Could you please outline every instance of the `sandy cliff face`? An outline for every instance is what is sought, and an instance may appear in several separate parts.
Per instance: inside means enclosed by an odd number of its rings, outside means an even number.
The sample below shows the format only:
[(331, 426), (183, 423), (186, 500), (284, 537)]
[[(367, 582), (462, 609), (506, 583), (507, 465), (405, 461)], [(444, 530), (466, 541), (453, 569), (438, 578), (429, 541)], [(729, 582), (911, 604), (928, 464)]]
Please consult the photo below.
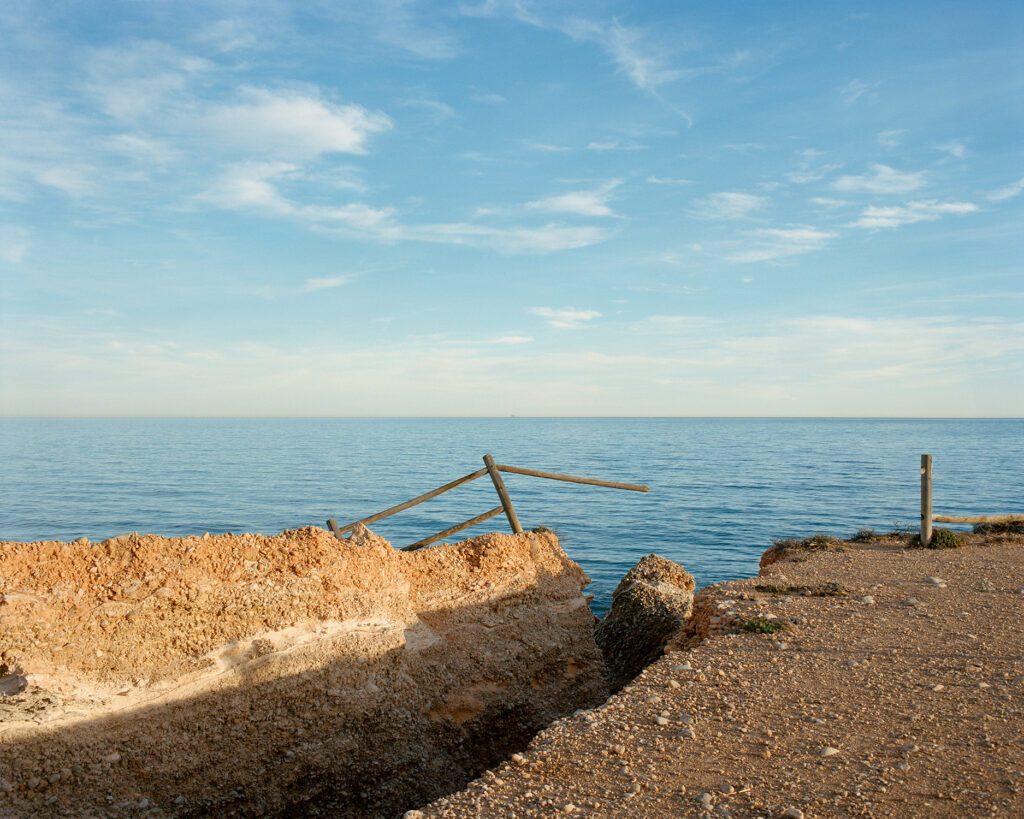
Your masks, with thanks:
[(0, 543), (0, 814), (109, 816), (302, 813), (329, 808), (334, 815), (392, 815), (451, 791), (527, 742), (534, 732), (565, 713), (600, 702), (606, 694), (601, 659), (592, 637), (593, 618), (581, 593), (588, 579), (549, 534), (487, 535), (458, 544), (405, 553), (363, 529), (345, 545), (320, 529), (307, 528), (272, 537), (254, 535), (175, 538), (132, 536), (102, 543)]

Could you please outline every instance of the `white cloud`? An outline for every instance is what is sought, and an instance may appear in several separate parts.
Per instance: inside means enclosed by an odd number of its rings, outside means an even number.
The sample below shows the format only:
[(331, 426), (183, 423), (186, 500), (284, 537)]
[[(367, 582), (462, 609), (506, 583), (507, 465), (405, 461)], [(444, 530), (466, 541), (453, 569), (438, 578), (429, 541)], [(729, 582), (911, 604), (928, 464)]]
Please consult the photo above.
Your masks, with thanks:
[(257, 208), (266, 209), (279, 214), (293, 214), (297, 208), (279, 193), (272, 180), (298, 171), (297, 166), (288, 163), (276, 162), (252, 162), (232, 167), (225, 171), (212, 187), (200, 194), (198, 198), (226, 209), (242, 209)]
[(809, 227), (794, 227), (779, 229), (763, 229), (747, 232), (753, 246), (743, 250), (734, 251), (726, 257), (729, 261), (743, 263), (765, 262), (794, 256), (822, 249), (837, 234)]
[(987, 197), (991, 201), (1004, 201), (1015, 197), (1024, 192), (1024, 176), (1021, 179), (1015, 182), (989, 193)]
[(878, 133), (876, 137), (878, 144), (887, 149), (893, 149), (899, 146), (906, 131), (905, 129), (890, 129)]
[(206, 128), (227, 144), (269, 155), (283, 157), (310, 158), (337, 152), (364, 154), (369, 136), (392, 128), (391, 120), (382, 113), (369, 111), (357, 104), (335, 105), (312, 96), (253, 88), (245, 91), (249, 101), (215, 107), (205, 117)]
[(648, 176), (646, 181), (651, 184), (664, 185), (693, 184), (694, 180), (682, 178), (659, 177), (655, 176)]
[(361, 237), (382, 242), (417, 241), (491, 248), (503, 253), (542, 253), (579, 248), (604, 241), (610, 235), (605, 229), (589, 225), (572, 226), (550, 223), (536, 227), (509, 226), (501, 227), (465, 222), (410, 224), (399, 221), (394, 207), (379, 208), (358, 201), (337, 205), (304, 205), (293, 201), (280, 193), (275, 183), (302, 176), (297, 166), (288, 163), (254, 162), (233, 167), (197, 198), (221, 208), (236, 210), (257, 210), (270, 215), (303, 221), (318, 231)]
[(979, 210), (973, 203), (959, 202), (913, 201), (904, 206), (889, 206), (885, 207), (871, 206), (864, 209), (859, 219), (850, 226), (872, 229), (891, 228), (923, 221), (934, 221), (945, 215), (970, 213)]
[(349, 283), (354, 277), (350, 274), (319, 278), (310, 278), (305, 281), (299, 290), (302, 292), (312, 292), (339, 287)]
[(812, 197), (811, 202), (821, 207), (832, 209), (841, 207), (847, 204), (844, 200), (826, 197)]
[(30, 249), (29, 233), (25, 228), (14, 226), (0, 226), (0, 261), (14, 265), (22, 262)]
[(741, 192), (718, 192), (694, 201), (695, 207), (691, 209), (690, 213), (701, 218), (717, 220), (746, 219), (750, 217), (752, 213), (764, 207), (768, 201), (765, 197)]
[(621, 184), (621, 180), (613, 180), (593, 190), (571, 192), (527, 203), (526, 208), (588, 216), (615, 216), (614, 212), (607, 204), (611, 197), (612, 191)]
[(534, 340), (534, 336), (510, 335), (506, 335), (500, 337), (495, 340), (495, 343), (506, 344), (523, 344), (531, 342)]
[(964, 159), (967, 154), (967, 148), (964, 142), (960, 140), (951, 140), (938, 146), (937, 149), (948, 154), (951, 157), (957, 159)]
[(875, 164), (871, 166), (873, 173), (859, 176), (850, 175), (841, 177), (830, 185), (835, 190), (851, 192), (867, 192), (885, 194), (897, 194), (908, 193), (918, 189), (926, 183), (926, 172), (902, 172), (883, 164)]
[(180, 151), (158, 140), (132, 133), (124, 133), (111, 137), (108, 143), (111, 149), (118, 153), (124, 154), (142, 162), (160, 164), (166, 164), (180, 157)]
[(546, 152), (565, 152), (570, 150), (570, 148), (566, 146), (555, 145), (544, 143), (530, 142), (525, 145), (528, 149)]
[(600, 312), (589, 310), (583, 310), (572, 308), (559, 309), (547, 307), (536, 307), (529, 310), (533, 314), (544, 319), (553, 327), (571, 329), (582, 327), (585, 323), (601, 316)]

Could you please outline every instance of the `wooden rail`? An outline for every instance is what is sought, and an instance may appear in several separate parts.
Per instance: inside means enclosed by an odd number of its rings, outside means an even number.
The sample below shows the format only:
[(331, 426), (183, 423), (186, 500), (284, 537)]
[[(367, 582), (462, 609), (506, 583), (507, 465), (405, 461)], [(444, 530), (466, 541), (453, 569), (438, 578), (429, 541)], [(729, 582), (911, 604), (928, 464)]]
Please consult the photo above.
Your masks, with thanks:
[(338, 539), (345, 540), (344, 535), (360, 524), (367, 525), (391, 516), (438, 496), (448, 491), (485, 475), (490, 476), (501, 505), (470, 519), (402, 548), (407, 551), (416, 550), (498, 515), (504, 513), (513, 532), (520, 534), (523, 530), (500, 473), (512, 473), (566, 482), (643, 492), (649, 491), (649, 486), (603, 480), (497, 464), (491, 455), (487, 454), (483, 458), (485, 467), (407, 501), (343, 526), (339, 526), (335, 518), (327, 519), (327, 526)]
[(922, 545), (927, 546), (931, 541), (933, 532), (932, 523), (937, 522), (975, 524), (1024, 521), (1024, 513), (1014, 514), (981, 515), (973, 516), (941, 515), (933, 514), (932, 501), (932, 479), (933, 457), (928, 454), (921, 454), (921, 518), (920, 539)]

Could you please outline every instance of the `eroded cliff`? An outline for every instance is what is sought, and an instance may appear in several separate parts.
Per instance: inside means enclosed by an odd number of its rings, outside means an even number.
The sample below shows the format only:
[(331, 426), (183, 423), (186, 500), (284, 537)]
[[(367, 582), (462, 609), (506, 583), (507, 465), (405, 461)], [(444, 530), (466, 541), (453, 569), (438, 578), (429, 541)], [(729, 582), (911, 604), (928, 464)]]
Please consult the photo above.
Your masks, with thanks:
[(0, 545), (0, 815), (164, 816), (235, 812), (242, 816), (327, 811), (336, 816), (394, 815), (453, 790), (527, 743), (537, 730), (566, 713), (601, 702), (607, 694), (590, 611), (581, 592), (588, 580), (551, 534), (491, 535), (411, 553), (399, 551), (363, 528), (344, 544), (320, 529), (306, 528), (271, 537), (255, 535), (172, 538), (133, 535), (95, 544), (84, 541)]

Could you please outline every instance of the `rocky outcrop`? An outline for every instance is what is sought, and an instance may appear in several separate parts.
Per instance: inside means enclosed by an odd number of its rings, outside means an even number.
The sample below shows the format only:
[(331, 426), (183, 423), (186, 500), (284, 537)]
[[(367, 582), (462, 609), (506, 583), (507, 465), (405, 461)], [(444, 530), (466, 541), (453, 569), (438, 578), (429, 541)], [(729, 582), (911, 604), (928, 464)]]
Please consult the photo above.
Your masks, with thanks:
[(604, 658), (609, 683), (613, 692), (620, 689), (661, 655), (667, 642), (686, 622), (691, 613), (695, 580), (682, 566), (652, 553), (641, 559), (625, 576), (614, 591), (610, 609), (595, 630), (595, 638)]
[(601, 702), (607, 694), (601, 659), (592, 635), (593, 618), (581, 592), (589, 580), (550, 534), (486, 535), (458, 544), (402, 553), (364, 528), (344, 544), (320, 529), (308, 528), (270, 537), (255, 535), (171, 538), (131, 535), (104, 543), (0, 543), (0, 815), (174, 816), (217, 815), (259, 816), (276, 815), (391, 816), (464, 786), (475, 775), (525, 745), (536, 731), (566, 713)]

